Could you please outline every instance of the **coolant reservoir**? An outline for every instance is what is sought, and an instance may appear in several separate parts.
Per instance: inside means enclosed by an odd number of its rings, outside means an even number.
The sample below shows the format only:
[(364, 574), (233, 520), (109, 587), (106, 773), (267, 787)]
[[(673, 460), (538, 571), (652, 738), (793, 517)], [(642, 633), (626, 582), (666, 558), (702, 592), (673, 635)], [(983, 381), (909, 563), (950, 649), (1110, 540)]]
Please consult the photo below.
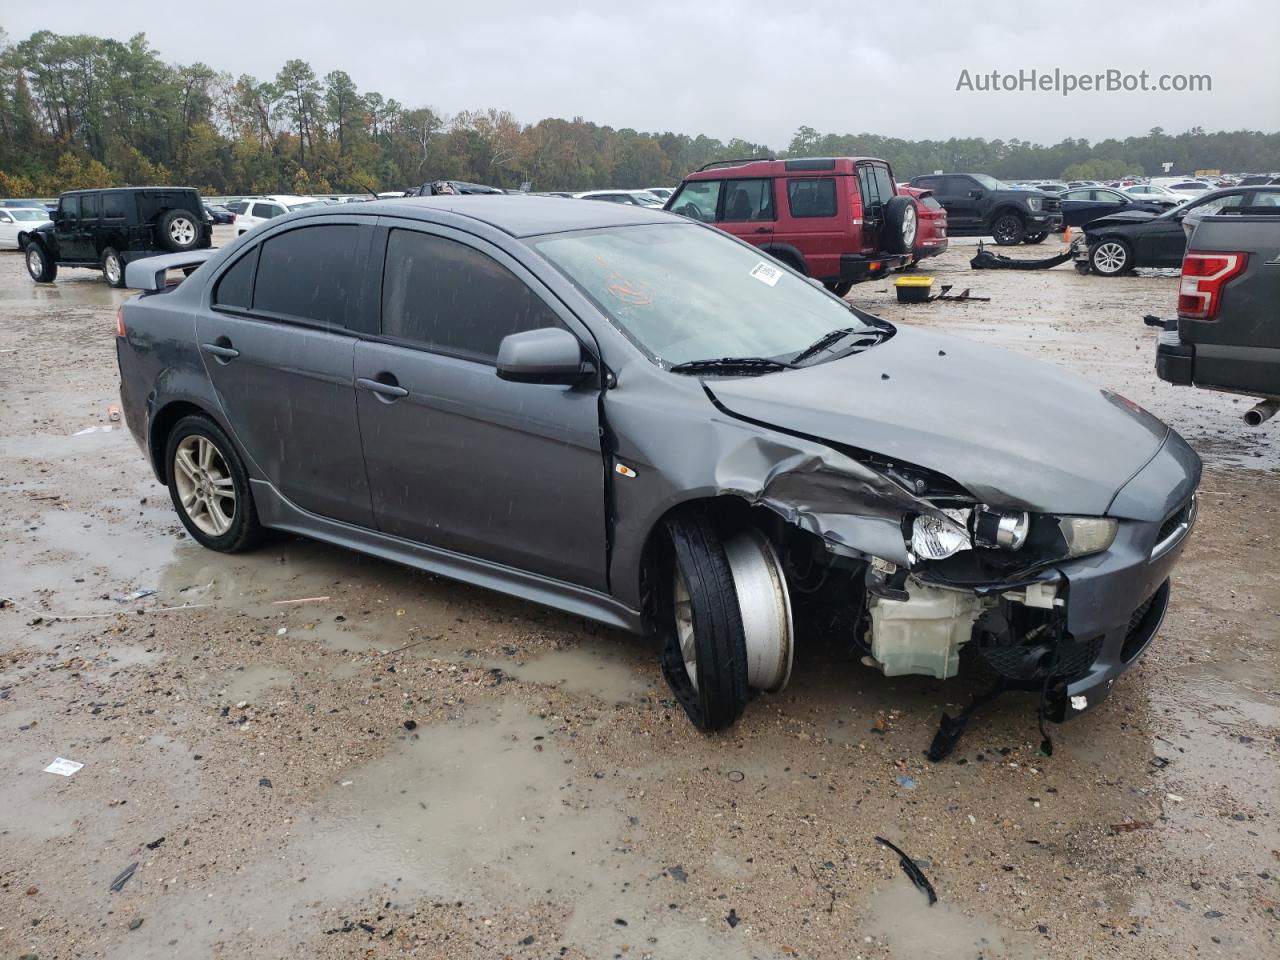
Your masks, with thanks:
[(984, 604), (976, 595), (929, 586), (913, 578), (905, 584), (911, 598), (904, 602), (875, 597), (871, 607), (871, 650), (883, 673), (888, 676), (919, 674), (946, 680), (958, 672), (960, 646), (970, 639), (974, 623)]

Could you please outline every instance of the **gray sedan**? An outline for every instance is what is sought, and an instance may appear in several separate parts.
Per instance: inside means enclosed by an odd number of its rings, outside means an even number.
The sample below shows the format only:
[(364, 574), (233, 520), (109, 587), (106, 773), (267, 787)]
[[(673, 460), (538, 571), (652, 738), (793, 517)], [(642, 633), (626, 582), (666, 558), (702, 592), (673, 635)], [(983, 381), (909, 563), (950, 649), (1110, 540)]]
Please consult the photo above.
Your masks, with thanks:
[[(269, 528), (307, 535), (592, 618), (625, 630), (662, 635), (664, 674), (693, 723), (709, 731), (733, 723), (755, 691), (776, 692), (786, 685), (801, 622), (839, 623), (850, 647), (885, 674), (955, 675), (962, 647), (972, 647), (1010, 687), (1035, 691), (1041, 718), (1066, 719), (1094, 706), (1152, 641), (1168, 605), (1170, 575), (1192, 527), (1200, 461), (1178, 435), (1135, 404), (1055, 368), (980, 345), (895, 325), (851, 307), (749, 245), (688, 219), (630, 205), (494, 196), (391, 200), (303, 211), (269, 221), (225, 248), (130, 263), (129, 283), (147, 291), (122, 307), (117, 342), (124, 416), (191, 536), (214, 551), (246, 550)], [(183, 283), (167, 286), (166, 278), (200, 265)], [(810, 605), (838, 615), (799, 618)]]

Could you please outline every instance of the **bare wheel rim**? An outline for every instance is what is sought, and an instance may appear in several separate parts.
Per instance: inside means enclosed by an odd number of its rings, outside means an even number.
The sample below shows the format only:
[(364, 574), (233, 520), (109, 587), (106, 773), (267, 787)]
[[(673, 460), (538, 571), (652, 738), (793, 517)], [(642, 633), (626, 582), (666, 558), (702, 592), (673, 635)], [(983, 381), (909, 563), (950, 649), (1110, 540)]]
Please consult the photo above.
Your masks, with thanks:
[(169, 234), (172, 240), (179, 244), (186, 244), (192, 242), (195, 237), (195, 227), (192, 221), (184, 217), (174, 218), (169, 227)]
[(682, 574), (677, 570), (674, 575), (673, 598), (675, 631), (685, 669), (694, 690), (698, 690), (696, 651), (696, 645), (691, 602), (687, 584)]
[(902, 227), (902, 237), (905, 249), (909, 251), (914, 244), (917, 227), (917, 215), (914, 207), (908, 206), (904, 212)]
[(1102, 273), (1115, 273), (1123, 269), (1127, 259), (1127, 253), (1121, 244), (1114, 242), (1107, 242), (1100, 245), (1096, 250), (1094, 256), (1095, 265)]
[(120, 275), (120, 266), (118, 258), (113, 255), (106, 257), (105, 270), (108, 280), (113, 284), (119, 281)]
[(28, 268), (33, 274), (42, 272), (43, 266), (43, 258), (41, 252), (35, 245), (28, 246), (27, 257)]
[(229, 531), (235, 519), (236, 495), (233, 480), (225, 458), (213, 442), (202, 435), (192, 434), (183, 439), (175, 449), (173, 466), (175, 482), (180, 502), (187, 516), (198, 529), (209, 536), (218, 537)]

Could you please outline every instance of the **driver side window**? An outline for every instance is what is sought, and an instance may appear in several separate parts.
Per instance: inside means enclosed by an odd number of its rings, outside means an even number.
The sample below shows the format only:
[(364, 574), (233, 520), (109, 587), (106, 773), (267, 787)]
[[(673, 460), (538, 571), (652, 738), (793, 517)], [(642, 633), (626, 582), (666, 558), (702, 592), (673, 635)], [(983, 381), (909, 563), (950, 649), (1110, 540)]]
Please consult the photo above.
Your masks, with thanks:
[(675, 213), (704, 222), (714, 222), (718, 205), (722, 182), (717, 180), (688, 181), (681, 189), (670, 208)]
[(1216, 213), (1227, 207), (1235, 207), (1241, 205), (1243, 198), (1242, 193), (1214, 198), (1193, 206), (1197, 215), (1204, 216)]

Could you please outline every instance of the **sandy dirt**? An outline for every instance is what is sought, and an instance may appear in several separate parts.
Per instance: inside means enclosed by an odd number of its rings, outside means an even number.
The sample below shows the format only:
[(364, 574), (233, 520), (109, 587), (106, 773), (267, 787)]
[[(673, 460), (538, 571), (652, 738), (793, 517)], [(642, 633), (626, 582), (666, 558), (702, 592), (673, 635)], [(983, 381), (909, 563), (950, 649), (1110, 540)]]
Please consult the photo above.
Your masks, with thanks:
[[(236, 558), (203, 551), (186, 536), (129, 434), (107, 418), (117, 390), (113, 313), (125, 296), (85, 271), (66, 271), (53, 287), (31, 284), (16, 254), (0, 255), (0, 482), (3, 486), (0, 634), (0, 958), (415, 957), (724, 958), (1254, 958), (1277, 955), (1280, 848), (1280, 586), (1274, 552), (1280, 543), (1280, 424), (1249, 431), (1239, 420), (1245, 400), (1161, 384), (1152, 371), (1154, 332), (1140, 317), (1173, 310), (1174, 277), (1081, 278), (1069, 266), (1042, 273), (972, 273), (964, 242), (926, 270), (991, 302), (897, 305), (886, 282), (855, 287), (853, 300), (894, 320), (994, 343), (1067, 367), (1146, 406), (1183, 432), (1206, 460), (1200, 523), (1175, 575), (1172, 608), (1158, 639), (1103, 706), (1055, 731), (1056, 753), (1040, 757), (1031, 697), (1010, 696), (980, 713), (953, 758), (933, 766), (922, 757), (941, 712), (959, 707), (975, 689), (971, 680), (887, 679), (861, 665), (841, 635), (805, 637), (786, 693), (758, 698), (728, 734), (704, 738), (688, 724), (660, 678), (655, 642), (366, 557), (287, 536)], [(931, 909), (875, 835), (887, 837), (915, 857), (940, 897)], [(85, 764), (70, 778), (43, 772), (57, 756)], [(1053, 254), (1055, 241), (1017, 254)]]

